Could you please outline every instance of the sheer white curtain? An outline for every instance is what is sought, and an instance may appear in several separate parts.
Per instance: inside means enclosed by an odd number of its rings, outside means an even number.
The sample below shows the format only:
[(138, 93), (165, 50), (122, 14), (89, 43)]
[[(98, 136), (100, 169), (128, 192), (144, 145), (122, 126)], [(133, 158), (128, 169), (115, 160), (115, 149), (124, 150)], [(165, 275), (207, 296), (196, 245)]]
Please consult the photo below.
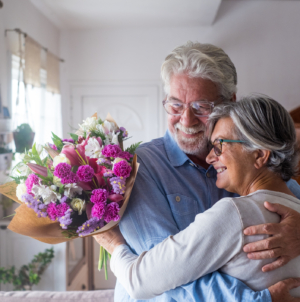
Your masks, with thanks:
[(46, 70), (41, 69), (41, 87), (34, 87), (28, 84), (25, 89), (22, 72), (21, 75), (21, 81), (19, 87), (19, 94), (18, 91), (19, 61), (19, 57), (12, 55), (12, 111), (13, 129), (16, 129), (17, 126), (23, 123), (28, 123), (32, 128), (35, 133), (35, 142), (39, 144), (44, 144), (51, 141), (51, 131), (61, 138), (62, 134), (61, 96), (58, 94), (54, 94), (46, 91), (46, 83), (47, 75)]

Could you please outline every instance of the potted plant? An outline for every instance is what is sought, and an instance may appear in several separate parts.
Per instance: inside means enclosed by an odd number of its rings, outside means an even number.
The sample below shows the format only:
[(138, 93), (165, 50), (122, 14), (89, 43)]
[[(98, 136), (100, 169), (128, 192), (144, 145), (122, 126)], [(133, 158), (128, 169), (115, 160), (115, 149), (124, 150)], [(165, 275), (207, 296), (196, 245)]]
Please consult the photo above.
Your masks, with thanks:
[(19, 125), (15, 131), (13, 133), (15, 143), (16, 147), (16, 152), (19, 153), (23, 153), (26, 151), (24, 150), (29, 150), (32, 146), (35, 134), (32, 130), (29, 124), (25, 123), (24, 123), (20, 125)]
[(33, 285), (37, 285), (39, 282), (43, 273), (51, 262), (54, 257), (54, 252), (53, 248), (44, 250), (45, 252), (35, 255), (32, 261), (27, 265), (23, 265), (20, 269), (18, 273), (15, 272), (15, 265), (10, 268), (6, 269), (4, 267), (0, 267), (0, 283), (12, 283), (14, 287), (14, 290), (31, 290)]

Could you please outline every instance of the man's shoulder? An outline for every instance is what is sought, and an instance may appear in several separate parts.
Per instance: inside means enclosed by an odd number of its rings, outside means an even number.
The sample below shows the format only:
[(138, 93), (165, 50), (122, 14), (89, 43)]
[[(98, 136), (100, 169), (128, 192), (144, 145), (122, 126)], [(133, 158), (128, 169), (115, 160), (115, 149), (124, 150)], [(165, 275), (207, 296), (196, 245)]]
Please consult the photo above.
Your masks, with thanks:
[(137, 156), (141, 158), (142, 159), (147, 158), (150, 156), (152, 156), (160, 154), (165, 155), (164, 140), (163, 136), (159, 138), (151, 140), (153, 141), (141, 144), (137, 149), (136, 152)]

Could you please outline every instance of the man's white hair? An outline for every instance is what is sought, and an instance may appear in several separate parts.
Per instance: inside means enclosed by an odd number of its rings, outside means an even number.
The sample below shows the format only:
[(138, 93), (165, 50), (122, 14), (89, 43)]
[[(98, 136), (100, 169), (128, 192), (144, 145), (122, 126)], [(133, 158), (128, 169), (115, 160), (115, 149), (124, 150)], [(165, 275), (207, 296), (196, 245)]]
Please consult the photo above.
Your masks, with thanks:
[(208, 79), (215, 83), (219, 90), (220, 96), (227, 100), (230, 100), (237, 90), (237, 73), (234, 65), (226, 53), (222, 49), (210, 44), (194, 43), (190, 41), (185, 44), (174, 49), (166, 58), (161, 69), (161, 74), (164, 84), (166, 94), (169, 94), (170, 84), (170, 80), (174, 74), (186, 74), (192, 78), (199, 78)]

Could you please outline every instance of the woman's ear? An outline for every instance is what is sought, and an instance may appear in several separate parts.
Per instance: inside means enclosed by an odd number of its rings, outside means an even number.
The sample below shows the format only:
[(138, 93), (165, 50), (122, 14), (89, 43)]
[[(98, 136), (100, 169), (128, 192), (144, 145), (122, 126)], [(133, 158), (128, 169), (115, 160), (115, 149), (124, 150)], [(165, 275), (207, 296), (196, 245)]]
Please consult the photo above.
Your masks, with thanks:
[(255, 151), (255, 161), (254, 165), (256, 169), (259, 169), (266, 165), (270, 156), (270, 151), (268, 150), (260, 149)]

